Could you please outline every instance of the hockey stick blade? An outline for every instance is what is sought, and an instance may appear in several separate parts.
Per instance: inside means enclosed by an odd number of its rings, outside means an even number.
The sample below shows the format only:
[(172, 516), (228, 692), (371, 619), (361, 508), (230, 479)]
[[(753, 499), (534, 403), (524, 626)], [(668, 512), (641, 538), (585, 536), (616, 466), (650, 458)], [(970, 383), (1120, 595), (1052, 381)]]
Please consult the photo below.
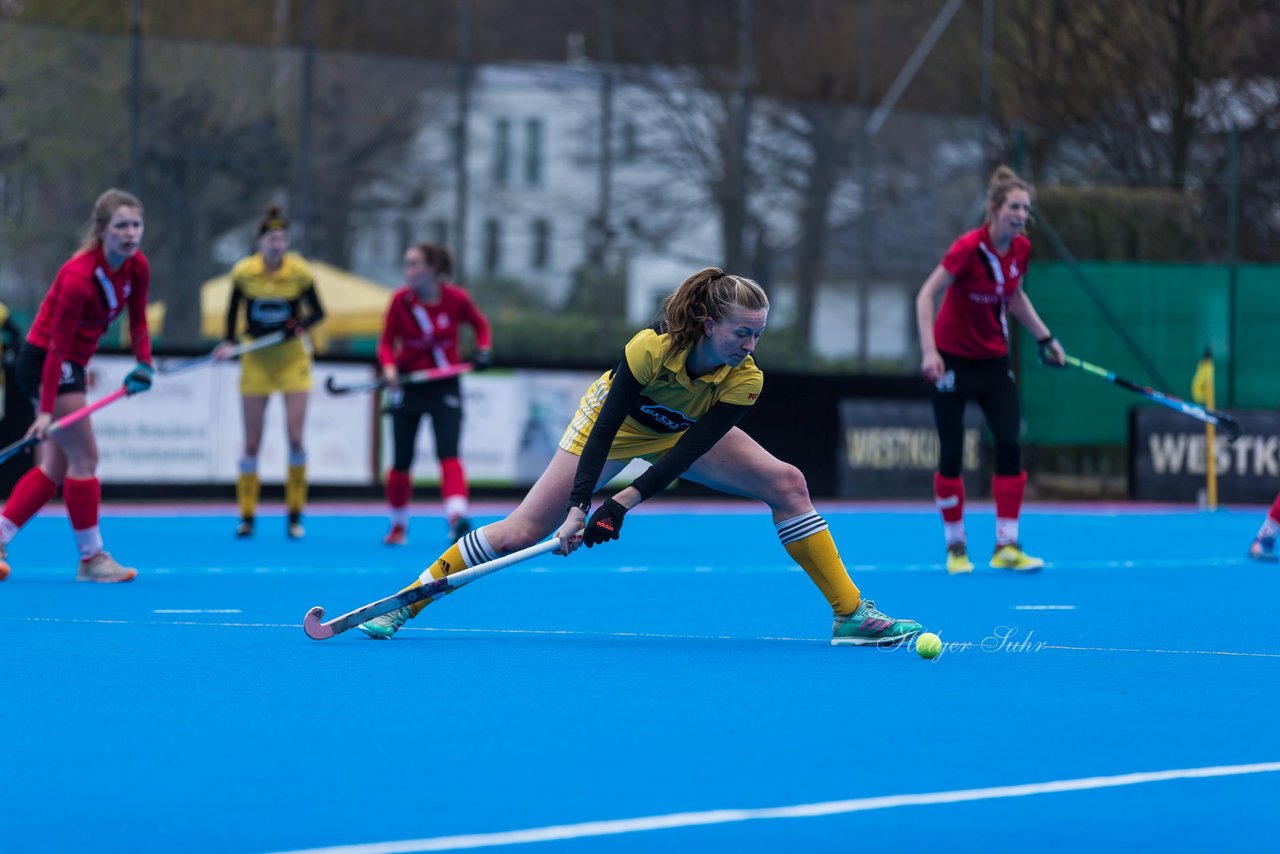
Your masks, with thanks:
[(559, 539), (553, 538), (529, 547), (373, 602), (328, 621), (322, 621), (326, 610), (321, 606), (312, 606), (304, 619), (303, 627), (307, 636), (315, 640), (325, 640), (370, 620), (409, 605), (424, 601), (430, 601), (485, 576), (510, 566), (555, 550), (559, 547)]

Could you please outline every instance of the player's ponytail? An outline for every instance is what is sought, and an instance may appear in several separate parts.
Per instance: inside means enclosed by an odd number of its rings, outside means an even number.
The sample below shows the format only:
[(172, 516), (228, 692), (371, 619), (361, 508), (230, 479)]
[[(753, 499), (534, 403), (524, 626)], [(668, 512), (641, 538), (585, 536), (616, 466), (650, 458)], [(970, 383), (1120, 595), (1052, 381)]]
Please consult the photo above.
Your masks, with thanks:
[(1001, 208), (1012, 190), (1020, 189), (1028, 193), (1029, 198), (1034, 202), (1034, 190), (1028, 182), (1019, 177), (1013, 169), (1006, 165), (999, 165), (990, 176), (988, 187), (986, 221), (990, 222), (994, 212)]
[(277, 204), (273, 204), (269, 205), (259, 225), (258, 232), (258, 237), (261, 237), (271, 231), (278, 230), (289, 230), (289, 222), (284, 215), (281, 207)]
[(735, 309), (760, 310), (769, 308), (768, 298), (761, 286), (752, 280), (726, 273), (717, 267), (707, 267), (689, 277), (663, 301), (660, 312), (670, 342), (663, 357), (667, 358), (673, 353), (694, 347), (705, 334), (705, 325), (708, 320), (720, 320)]

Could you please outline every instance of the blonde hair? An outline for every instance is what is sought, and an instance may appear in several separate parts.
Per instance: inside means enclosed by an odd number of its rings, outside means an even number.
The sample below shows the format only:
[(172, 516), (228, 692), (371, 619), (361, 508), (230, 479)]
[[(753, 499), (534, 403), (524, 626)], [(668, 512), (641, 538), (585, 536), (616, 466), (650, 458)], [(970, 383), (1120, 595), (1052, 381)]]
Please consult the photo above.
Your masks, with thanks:
[(1005, 165), (1001, 165), (995, 169), (989, 180), (987, 198), (987, 206), (985, 221), (989, 223), (992, 219), (992, 213), (999, 210), (1005, 202), (1010, 192), (1016, 189), (1020, 189), (1026, 192), (1034, 203), (1034, 190), (1031, 185), (1016, 174), (1013, 169)]
[(705, 336), (705, 325), (707, 320), (719, 321), (736, 309), (753, 310), (769, 310), (769, 300), (762, 287), (752, 279), (724, 273), (720, 268), (708, 267), (690, 276), (671, 294), (663, 300), (660, 310), (661, 318), (670, 341), (664, 358), (683, 349), (690, 349)]
[(129, 192), (113, 188), (105, 191), (96, 199), (90, 218), (82, 234), (77, 254), (93, 250), (100, 244), (102, 235), (110, 223), (115, 211), (122, 207), (132, 207), (137, 209), (140, 215), (143, 214), (143, 206), (139, 199)]

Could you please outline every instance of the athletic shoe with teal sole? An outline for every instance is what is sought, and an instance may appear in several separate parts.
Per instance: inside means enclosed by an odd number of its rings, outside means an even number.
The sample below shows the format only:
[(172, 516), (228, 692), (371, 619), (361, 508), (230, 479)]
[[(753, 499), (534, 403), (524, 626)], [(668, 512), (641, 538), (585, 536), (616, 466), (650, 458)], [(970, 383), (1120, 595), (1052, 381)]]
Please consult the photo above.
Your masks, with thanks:
[(391, 639), (394, 635), (407, 621), (411, 615), (409, 606), (405, 606), (381, 616), (372, 619), (358, 626), (359, 630), (372, 639), (379, 640)]
[(874, 645), (889, 646), (898, 644), (915, 636), (922, 630), (921, 624), (911, 620), (896, 620), (877, 610), (873, 601), (864, 599), (852, 614), (835, 617), (831, 645)]

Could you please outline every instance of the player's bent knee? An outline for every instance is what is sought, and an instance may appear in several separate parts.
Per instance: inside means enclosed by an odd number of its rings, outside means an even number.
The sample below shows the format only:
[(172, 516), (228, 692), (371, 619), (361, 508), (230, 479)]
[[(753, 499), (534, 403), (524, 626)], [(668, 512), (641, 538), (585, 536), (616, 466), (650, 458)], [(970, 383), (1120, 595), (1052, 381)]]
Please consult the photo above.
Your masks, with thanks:
[(801, 470), (789, 464), (784, 464), (773, 478), (772, 486), (775, 493), (775, 504), (782, 506), (793, 504), (809, 504), (809, 494), (805, 477)]

